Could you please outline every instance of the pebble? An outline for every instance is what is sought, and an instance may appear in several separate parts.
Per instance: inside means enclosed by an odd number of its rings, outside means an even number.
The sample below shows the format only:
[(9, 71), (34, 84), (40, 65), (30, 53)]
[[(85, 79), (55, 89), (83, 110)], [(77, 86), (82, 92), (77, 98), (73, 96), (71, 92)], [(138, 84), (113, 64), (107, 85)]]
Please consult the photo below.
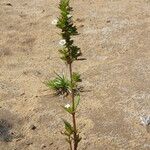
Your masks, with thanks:
[(52, 142), (48, 145), (53, 145), (53, 142)]
[(77, 18), (76, 20), (77, 22), (81, 22), (85, 20), (83, 19)]
[(36, 126), (35, 125), (31, 125), (30, 128), (31, 130), (35, 130), (36, 128)]
[(85, 26), (83, 24), (78, 27), (81, 28)]
[(109, 23), (112, 21), (108, 20), (105, 22)]
[(25, 94), (25, 93), (21, 93), (20, 96), (26, 95)]
[(31, 141), (26, 141), (25, 144), (28, 145), (32, 145), (34, 143)]
[(12, 6), (12, 4), (10, 3), (5, 4), (8, 6)]
[(16, 142), (18, 142), (22, 140), (23, 139), (20, 138), (16, 139)]
[(42, 144), (41, 146), (41, 150), (42, 149), (46, 148), (46, 145)]

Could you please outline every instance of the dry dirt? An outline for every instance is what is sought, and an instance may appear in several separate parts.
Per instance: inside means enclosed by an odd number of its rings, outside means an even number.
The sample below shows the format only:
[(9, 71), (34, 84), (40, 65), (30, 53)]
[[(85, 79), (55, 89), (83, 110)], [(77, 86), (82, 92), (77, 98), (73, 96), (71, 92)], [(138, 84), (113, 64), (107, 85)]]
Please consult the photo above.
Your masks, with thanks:
[[(82, 84), (85, 90), (81, 95), (81, 104), (77, 114), (78, 119), (77, 121), (81, 131), (82, 141), (79, 146), (79, 150), (150, 150), (150, 134), (148, 130), (140, 124), (139, 116), (150, 115), (150, 0), (72, 0), (72, 5), (74, 8), (74, 21), (79, 29), (80, 35), (75, 38), (76, 44), (82, 48), (83, 55), (87, 60), (75, 63), (73, 68), (81, 73), (83, 80)], [(53, 96), (52, 91), (45, 86), (43, 82), (54, 77), (54, 71), (62, 73), (67, 71), (65, 67), (59, 58), (58, 51), (60, 38), (58, 29), (51, 25), (51, 21), (57, 17), (59, 13), (57, 6), (60, 0), (0, 0), (0, 150), (67, 150), (67, 145), (63, 137), (60, 133), (63, 129), (62, 117), (70, 119), (59, 106), (67, 103), (67, 100)]]

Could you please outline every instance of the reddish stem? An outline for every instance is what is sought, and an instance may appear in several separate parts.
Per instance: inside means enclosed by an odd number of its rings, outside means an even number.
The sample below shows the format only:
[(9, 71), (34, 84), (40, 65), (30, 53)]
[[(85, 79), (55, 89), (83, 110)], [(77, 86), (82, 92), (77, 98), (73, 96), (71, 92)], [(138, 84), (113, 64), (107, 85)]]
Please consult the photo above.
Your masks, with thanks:
[(76, 124), (75, 109), (75, 101), (74, 96), (75, 98), (74, 91), (72, 85), (73, 85), (72, 74), (73, 74), (72, 69), (72, 63), (69, 63), (69, 69), (70, 75), (71, 87), (71, 91), (72, 105), (73, 112), (72, 115), (73, 124), (74, 132), (74, 150), (77, 150), (78, 143), (77, 142), (77, 131)]

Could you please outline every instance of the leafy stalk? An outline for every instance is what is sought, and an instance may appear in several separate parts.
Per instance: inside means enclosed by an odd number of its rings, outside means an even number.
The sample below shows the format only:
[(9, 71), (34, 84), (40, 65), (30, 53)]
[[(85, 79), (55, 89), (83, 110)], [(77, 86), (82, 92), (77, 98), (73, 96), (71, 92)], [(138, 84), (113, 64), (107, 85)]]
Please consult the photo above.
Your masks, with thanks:
[(80, 101), (80, 98), (78, 86), (78, 82), (82, 82), (80, 75), (77, 73), (73, 72), (73, 62), (79, 59), (79, 58), (82, 54), (80, 48), (74, 44), (74, 40), (73, 42), (72, 37), (78, 35), (78, 32), (76, 27), (73, 23), (73, 18), (71, 14), (70, 14), (73, 9), (69, 6), (70, 0), (60, 0), (59, 8), (60, 10), (60, 15), (58, 19), (59, 20), (54, 20), (52, 23), (56, 25), (60, 30), (61, 28), (61, 35), (62, 39), (59, 43), (63, 46), (62, 47), (59, 51), (61, 56), (60, 57), (65, 63), (68, 67), (69, 73), (69, 79), (64, 76), (57, 75), (57, 77), (53, 80), (49, 81), (47, 84), (51, 89), (55, 90), (58, 94), (62, 94), (66, 93), (66, 95), (70, 94), (71, 96), (71, 101), (72, 105), (68, 104), (66, 106), (62, 106), (66, 112), (68, 112), (72, 117), (72, 122), (71, 124), (67, 121), (63, 119), (63, 120), (65, 127), (65, 131), (63, 134), (67, 137), (66, 140), (69, 144), (70, 148), (70, 150), (77, 150), (78, 146), (79, 143), (81, 139), (78, 132), (77, 128), (76, 119), (76, 111)]

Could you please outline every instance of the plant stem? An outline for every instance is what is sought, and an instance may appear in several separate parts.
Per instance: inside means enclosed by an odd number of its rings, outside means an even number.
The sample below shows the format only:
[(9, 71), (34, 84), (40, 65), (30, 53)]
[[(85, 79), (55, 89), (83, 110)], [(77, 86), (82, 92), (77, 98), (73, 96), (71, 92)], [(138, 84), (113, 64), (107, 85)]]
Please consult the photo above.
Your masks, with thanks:
[(70, 137), (69, 136), (70, 144), (69, 142), (70, 146), (70, 150), (74, 150), (72, 148), (72, 142)]
[(70, 75), (71, 87), (71, 91), (72, 105), (73, 112), (72, 115), (73, 124), (74, 132), (74, 150), (77, 150), (77, 145), (78, 147), (77, 140), (77, 133), (76, 124), (75, 111), (74, 112), (75, 108), (74, 94), (74, 91), (72, 85), (73, 85), (72, 76), (73, 72), (72, 71), (72, 63), (69, 63), (69, 69)]

